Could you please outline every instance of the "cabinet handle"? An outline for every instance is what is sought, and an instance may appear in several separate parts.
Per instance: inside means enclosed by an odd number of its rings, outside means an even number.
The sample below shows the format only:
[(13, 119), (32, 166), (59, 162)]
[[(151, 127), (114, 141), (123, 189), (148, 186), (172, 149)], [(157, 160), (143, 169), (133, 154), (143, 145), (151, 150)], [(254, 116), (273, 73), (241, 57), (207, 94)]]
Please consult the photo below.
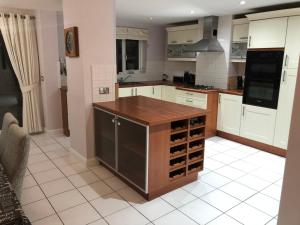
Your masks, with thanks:
[(245, 114), (245, 106), (243, 106), (242, 111), (242, 115), (244, 118)]
[(131, 96), (135, 95), (134, 94), (133, 92), (134, 90), (132, 87), (131, 92)]
[(122, 124), (119, 122), (116, 124), (119, 126)]
[(219, 95), (219, 104), (221, 104), (221, 95)]
[(137, 96), (137, 88), (135, 88), (135, 96)]
[(178, 42), (176, 41), (171, 41), (171, 43), (176, 44)]
[(194, 41), (192, 40), (187, 40), (187, 43), (192, 43)]
[(288, 55), (286, 55), (285, 58), (284, 66), (288, 66)]
[(193, 103), (193, 101), (188, 99), (186, 99), (186, 102)]
[(112, 123), (115, 123), (116, 119), (112, 119)]
[(282, 78), (283, 84), (286, 80), (286, 70), (284, 70), (283, 75), (283, 80)]
[(249, 45), (247, 46), (251, 47), (251, 44), (252, 38), (253, 37), (249, 36)]
[(154, 95), (155, 94), (155, 90), (153, 86), (152, 88), (152, 94)]

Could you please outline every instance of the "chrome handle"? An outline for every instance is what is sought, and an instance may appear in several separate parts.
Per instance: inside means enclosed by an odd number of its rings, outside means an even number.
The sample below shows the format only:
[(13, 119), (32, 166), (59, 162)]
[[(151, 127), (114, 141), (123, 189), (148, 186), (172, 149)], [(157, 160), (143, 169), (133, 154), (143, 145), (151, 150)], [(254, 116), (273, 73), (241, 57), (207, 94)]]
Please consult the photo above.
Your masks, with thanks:
[(135, 95), (134, 94), (133, 91), (133, 87), (131, 90), (131, 96)]
[(249, 42), (248, 46), (251, 47), (251, 44), (252, 38), (253, 37), (249, 36)]
[(193, 40), (188, 40), (185, 42), (189, 43), (193, 42)]
[(135, 88), (135, 94), (137, 97), (137, 88)]
[(186, 99), (186, 102), (193, 103), (193, 101), (188, 99)]
[(116, 124), (119, 126), (122, 124), (119, 122)]
[(155, 90), (153, 86), (152, 88), (152, 94), (154, 95), (155, 94)]
[(112, 119), (112, 123), (115, 123), (116, 119)]
[(286, 80), (286, 70), (284, 70), (283, 75), (282, 82), (284, 83)]
[(221, 104), (221, 95), (219, 95), (219, 104)]
[(244, 118), (245, 114), (245, 106), (243, 106), (242, 111), (242, 115)]
[(289, 58), (287, 54), (285, 57), (285, 59), (284, 66), (288, 66), (288, 58)]

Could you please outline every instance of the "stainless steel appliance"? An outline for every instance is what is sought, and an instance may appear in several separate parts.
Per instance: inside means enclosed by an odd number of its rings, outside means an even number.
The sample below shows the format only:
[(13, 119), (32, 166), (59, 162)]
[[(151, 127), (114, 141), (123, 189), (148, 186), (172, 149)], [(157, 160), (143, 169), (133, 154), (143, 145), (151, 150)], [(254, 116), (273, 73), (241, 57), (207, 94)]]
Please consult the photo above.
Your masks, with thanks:
[(245, 104), (263, 107), (277, 109), (281, 77), (283, 61), (284, 51), (283, 49), (258, 49), (256, 50), (249, 50), (247, 54), (246, 70), (245, 75), (244, 91), (243, 100), (243, 104)]

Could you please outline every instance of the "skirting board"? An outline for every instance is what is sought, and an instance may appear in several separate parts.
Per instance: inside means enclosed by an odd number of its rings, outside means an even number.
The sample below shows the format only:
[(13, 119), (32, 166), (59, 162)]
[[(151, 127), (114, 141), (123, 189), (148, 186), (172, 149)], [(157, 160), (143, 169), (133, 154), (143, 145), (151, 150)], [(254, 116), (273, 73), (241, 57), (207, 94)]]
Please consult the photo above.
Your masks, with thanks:
[(50, 135), (58, 135), (62, 134), (63, 136), (63, 130), (61, 127), (60, 129), (56, 129), (50, 130), (45, 129), (45, 133), (49, 134)]
[(287, 151), (283, 149), (273, 146), (259, 142), (248, 139), (235, 135), (234, 135), (220, 131), (217, 131), (217, 136), (233, 141), (249, 146), (255, 148), (277, 155), (284, 157), (286, 157)]
[(95, 157), (91, 158), (88, 159), (83, 156), (74, 149), (70, 147), (68, 150), (72, 153), (83, 163), (88, 167), (91, 167), (99, 165), (99, 163), (97, 159)]

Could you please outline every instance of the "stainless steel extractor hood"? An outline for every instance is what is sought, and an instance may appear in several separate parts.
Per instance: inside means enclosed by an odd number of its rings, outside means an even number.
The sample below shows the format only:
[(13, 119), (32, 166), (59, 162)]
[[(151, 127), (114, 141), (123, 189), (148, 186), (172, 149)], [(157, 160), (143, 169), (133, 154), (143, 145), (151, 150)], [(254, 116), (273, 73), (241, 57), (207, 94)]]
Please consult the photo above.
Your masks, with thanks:
[(208, 17), (204, 17), (203, 39), (196, 43), (188, 45), (185, 45), (183, 51), (186, 52), (224, 52), (223, 48), (222, 47), (217, 39), (218, 27), (218, 17), (216, 16), (210, 16)]

